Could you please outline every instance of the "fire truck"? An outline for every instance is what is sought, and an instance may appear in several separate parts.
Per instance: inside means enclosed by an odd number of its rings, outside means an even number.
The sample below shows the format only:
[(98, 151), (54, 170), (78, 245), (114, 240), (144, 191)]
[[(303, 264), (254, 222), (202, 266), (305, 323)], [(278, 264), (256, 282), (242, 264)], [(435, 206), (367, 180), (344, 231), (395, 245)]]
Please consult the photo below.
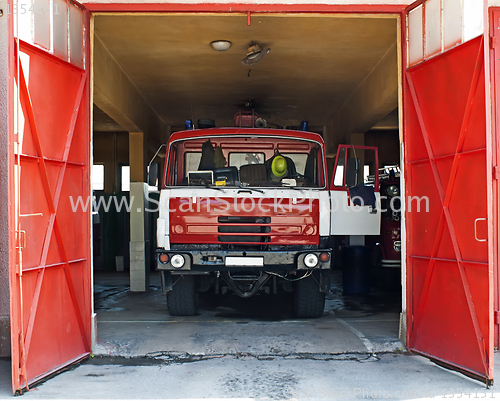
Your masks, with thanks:
[[(329, 290), (329, 272), (331, 264), (330, 237), (345, 231), (351, 234), (365, 234), (366, 227), (359, 229), (355, 221), (366, 218), (376, 224), (377, 207), (356, 205), (351, 201), (347, 181), (357, 184), (360, 179), (351, 171), (346, 149), (341, 150), (343, 159), (338, 163), (334, 197), (338, 207), (359, 209), (351, 215), (354, 222), (352, 227), (344, 213), (332, 213), (331, 194), (327, 177), (325, 146), (322, 137), (315, 133), (295, 130), (235, 127), (192, 129), (173, 133), (167, 145), (165, 168), (161, 183), (159, 217), (157, 221), (157, 240), (156, 265), (161, 275), (162, 290), (166, 292), (168, 310), (172, 316), (186, 316), (196, 314), (198, 306), (198, 293), (211, 290), (223, 294), (230, 292), (245, 298), (261, 293), (293, 292), (295, 314), (302, 318), (320, 317), (324, 311), (325, 295)], [(156, 172), (149, 176), (154, 182)]]
[(380, 170), (380, 183), (382, 219), (381, 224), (381, 235), (377, 237), (380, 259), (377, 264), (379, 265), (379, 285), (383, 290), (394, 291), (399, 291), (401, 283), (401, 213), (400, 190), (400, 170), (398, 166), (386, 166)]

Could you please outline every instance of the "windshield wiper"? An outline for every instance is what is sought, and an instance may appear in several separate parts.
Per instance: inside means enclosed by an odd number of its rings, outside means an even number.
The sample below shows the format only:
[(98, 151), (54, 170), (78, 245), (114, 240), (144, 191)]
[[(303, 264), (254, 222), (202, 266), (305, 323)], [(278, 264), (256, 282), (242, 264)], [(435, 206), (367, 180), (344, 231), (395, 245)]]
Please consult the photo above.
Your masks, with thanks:
[(285, 186), (282, 188), (290, 188), (300, 192), (300, 193), (304, 193), (306, 191), (301, 187), (291, 186), (289, 187)]
[(302, 193), (304, 193), (304, 189), (302, 187), (292, 186), (286, 185), (280, 182), (281, 186), (281, 188), (284, 188), (296, 190)]
[(211, 189), (215, 189), (220, 191), (224, 193), (227, 192), (224, 189), (218, 186), (211, 184), (205, 184), (205, 187)]
[[(263, 190), (259, 189), (253, 187), (245, 186), (240, 183), (237, 187), (247, 191), (251, 193), (253, 191), (255, 191), (264, 194), (265, 192)], [(238, 193), (242, 192), (243, 191), (238, 191)]]

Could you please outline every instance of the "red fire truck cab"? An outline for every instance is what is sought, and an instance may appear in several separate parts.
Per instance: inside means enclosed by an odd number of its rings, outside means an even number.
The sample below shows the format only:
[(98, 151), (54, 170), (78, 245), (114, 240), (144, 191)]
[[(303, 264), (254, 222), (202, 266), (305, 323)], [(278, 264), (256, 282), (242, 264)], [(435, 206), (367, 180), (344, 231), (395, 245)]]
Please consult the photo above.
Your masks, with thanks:
[(198, 291), (213, 290), (217, 293), (232, 292), (244, 298), (260, 293), (294, 292), (295, 311), (298, 317), (319, 317), (323, 314), (325, 295), (329, 290), (328, 272), (330, 268), (331, 250), (328, 246), (330, 233), (331, 215), (324, 142), (320, 135), (302, 131), (250, 128), (211, 128), (182, 131), (172, 134), (167, 145), (165, 172), (161, 186), (159, 217), (157, 221), (157, 268), (161, 272), (162, 290), (166, 292), (169, 312), (173, 315), (194, 315), (197, 310)]

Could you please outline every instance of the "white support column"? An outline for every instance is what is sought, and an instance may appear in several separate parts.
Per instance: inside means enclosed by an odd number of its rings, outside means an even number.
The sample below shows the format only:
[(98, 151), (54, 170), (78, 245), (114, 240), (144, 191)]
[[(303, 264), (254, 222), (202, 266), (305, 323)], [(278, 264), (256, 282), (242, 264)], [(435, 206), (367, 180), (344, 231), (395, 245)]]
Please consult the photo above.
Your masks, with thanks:
[(147, 262), (148, 240), (145, 228), (145, 216), (146, 198), (148, 187), (145, 181), (146, 175), (146, 149), (147, 149), (144, 132), (129, 132), (129, 143), (130, 185), (130, 200), (132, 205), (130, 213), (130, 290), (138, 292), (146, 291), (149, 287), (149, 266)]
[(148, 188), (147, 183), (139, 182), (131, 182), (130, 187), (130, 196), (133, 201), (133, 206), (130, 212), (130, 290), (136, 292), (142, 292), (149, 289), (150, 282), (149, 267), (146, 262), (147, 243), (145, 229), (145, 201)]

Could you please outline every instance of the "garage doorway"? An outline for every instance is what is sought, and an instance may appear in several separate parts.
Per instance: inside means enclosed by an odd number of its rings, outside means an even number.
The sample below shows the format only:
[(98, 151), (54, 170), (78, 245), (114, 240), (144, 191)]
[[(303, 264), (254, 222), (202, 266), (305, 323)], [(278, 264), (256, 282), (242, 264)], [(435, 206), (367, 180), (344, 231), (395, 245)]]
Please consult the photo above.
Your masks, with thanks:
[[(303, 119), (309, 120), (309, 131), (320, 133), (327, 142), (329, 161), (333, 161), (338, 145), (344, 143), (380, 147), (380, 166), (393, 166), (399, 177), (400, 158), (398, 105), (399, 97), (398, 74), (398, 19), (396, 15), (325, 15), (253, 14), (249, 19), (247, 14), (103, 14), (94, 15), (95, 50), (94, 71), (97, 95), (94, 99), (95, 105), (121, 123), (126, 119), (116, 113), (116, 108), (108, 107), (112, 93), (107, 85), (123, 71), (167, 127), (167, 134), (184, 129), (184, 120), (213, 119), (218, 127), (234, 126), (234, 115), (244, 109), (246, 101), (251, 101), (253, 110), (271, 126), (298, 130)], [(225, 353), (228, 341), (230, 353), (241, 347), (246, 353), (308, 352), (307, 344), (311, 344), (309, 352), (339, 354), (345, 351), (366, 352), (365, 344), (356, 335), (365, 322), (359, 321), (344, 325), (350, 316), (365, 317), (381, 311), (377, 321), (376, 336), (388, 336), (393, 345), (397, 342), (401, 307), (401, 266), (393, 266), (385, 272), (384, 286), (392, 279), (391, 289), (378, 290), (379, 269), (375, 269), (372, 295), (343, 299), (341, 272), (342, 262), (340, 251), (335, 258), (336, 269), (332, 278), (334, 290), (327, 301), (329, 312), (317, 322), (298, 322), (290, 309), (293, 303), (289, 296), (282, 299), (265, 296), (243, 300), (234, 297), (220, 297), (218, 303), (208, 295), (202, 297), (201, 315), (194, 318), (177, 318), (168, 316), (164, 296), (158, 294), (158, 284), (152, 275), (153, 290), (149, 297), (124, 293), (126, 287), (114, 285), (98, 295), (98, 336), (103, 353), (134, 355), (171, 350), (183, 353)], [(145, 305), (148, 297), (157, 303), (149, 304), (142, 326), (150, 327), (150, 338), (143, 342), (130, 341), (119, 335), (126, 323), (115, 313), (122, 307), (131, 312), (136, 304)], [(248, 67), (241, 64), (252, 41), (272, 51), (257, 65)], [(243, 322), (248, 333), (265, 328), (267, 335), (261, 342), (240, 337)], [(218, 38), (232, 42), (229, 51), (215, 52), (209, 44)], [(349, 338), (349, 347), (342, 341), (327, 341), (323, 331), (342, 333)], [(214, 332), (233, 332), (233, 338), (212, 339)], [(186, 330), (190, 333), (205, 332), (186, 339), (182, 335)], [(150, 159), (161, 142), (148, 149)], [(110, 278), (97, 275), (95, 279), (110, 283)], [(283, 336), (280, 344), (270, 342), (278, 335)], [(270, 302), (276, 307), (263, 307)], [(261, 322), (258, 328), (253, 327), (255, 322)], [(105, 90), (110, 92), (103, 101)], [(107, 71), (96, 71), (103, 66)]]
[[(331, 15), (277, 15), (252, 14), (204, 15), (124, 15), (120, 16), (102, 15), (94, 14), (94, 26), (99, 33), (98, 18), (108, 19), (122, 18), (114, 30), (118, 32), (122, 29), (120, 26), (126, 19), (129, 19), (125, 25), (125, 31), (121, 37), (116, 39), (120, 44), (116, 46), (118, 53), (112, 55), (120, 68), (131, 80), (135, 73), (138, 76), (136, 88), (140, 88), (140, 82), (150, 94), (144, 98), (152, 100), (145, 103), (150, 103), (151, 106), (153, 101), (165, 104), (165, 109), (172, 111), (172, 118), (168, 114), (157, 115), (158, 120), (152, 119), (161, 125), (162, 120), (165, 124), (164, 130), (156, 131), (154, 127), (150, 129), (156, 132), (159, 137), (152, 140), (147, 136), (147, 127), (142, 128), (142, 160), (150, 160), (156, 144), (155, 140), (158, 139), (162, 142), (165, 139), (161, 137), (179, 129), (179, 114), (184, 116), (180, 120), (216, 116), (218, 110), (223, 110), (224, 112), (220, 119), (221, 126), (231, 122), (231, 116), (240, 109), (238, 106), (248, 100), (252, 100), (255, 106), (262, 109), (261, 114), (268, 116), (269, 121), (275, 120), (276, 124), (284, 126), (295, 126), (304, 118), (308, 118), (311, 123), (310, 127), (318, 130), (325, 138), (329, 151), (333, 154), (338, 143), (350, 143), (360, 140), (362, 134), (365, 142), (368, 134), (364, 134), (377, 124), (382, 122), (386, 116), (389, 116), (394, 109), (390, 109), (385, 114), (379, 111), (382, 114), (376, 121), (358, 121), (359, 125), (349, 126), (349, 121), (341, 121), (345, 114), (340, 114), (339, 120), (335, 120), (335, 113), (331, 114), (332, 109), (339, 111), (353, 98), (349, 96), (359, 87), (360, 82), (373, 71), (377, 64), (366, 67), (365, 70), (351, 59), (351, 65), (348, 60), (344, 67), (353, 76), (358, 73), (361, 81), (344, 84), (341, 77), (333, 86), (324, 85), (324, 79), (314, 81), (314, 76), (307, 78), (312, 80), (303, 82), (303, 73), (306, 67), (300, 66), (294, 69), (292, 61), (298, 59), (298, 64), (312, 60), (314, 66), (319, 66), (319, 71), (326, 75), (317, 75), (316, 77), (331, 76), (339, 72), (332, 65), (335, 65), (335, 59), (333, 58), (324, 63), (324, 53), (331, 50), (331, 46), (319, 47), (324, 37), (317, 37), (315, 34), (306, 37), (305, 33), (310, 33), (311, 25), (303, 22), (308, 18), (316, 18), (315, 23), (337, 22), (340, 28), (343, 24), (347, 28), (339, 30), (336, 37), (330, 38), (330, 42), (337, 43), (336, 39), (349, 35), (349, 22), (352, 24), (357, 21), (362, 26), (361, 31), (371, 24), (377, 26), (373, 32), (380, 32), (384, 30), (380, 27), (385, 23), (394, 25), (388, 38), (396, 41), (395, 50), (397, 60), (399, 58), (399, 64), (396, 65), (396, 87), (399, 89), (396, 97), (396, 107), (399, 111), (398, 116), (404, 116), (404, 121), (398, 121), (398, 146), (403, 149), (402, 154), (407, 162), (408, 160), (426, 164), (429, 167), (428, 176), (430, 180), (433, 176), (438, 182), (439, 168), (436, 164), (434, 154), (427, 153), (427, 156), (423, 155), (421, 159), (408, 159), (410, 149), (429, 149), (425, 142), (424, 146), (412, 146), (412, 140), (421, 141), (422, 126), (427, 126), (425, 122), (425, 113), (416, 105), (415, 99), (419, 97), (420, 87), (415, 83), (420, 79), (425, 81), (427, 66), (437, 68), (442, 73), (446, 68), (439, 65), (441, 60), (449, 69), (450, 74), (458, 62), (451, 59), (453, 55), (463, 62), (470, 60), (468, 52), (475, 53), (470, 82), (484, 82), (484, 76), (481, 76), (481, 68), (488, 64), (480, 60), (481, 50), (485, 44), (480, 41), (481, 37), (467, 42), (468, 38), (461, 36), (460, 40), (452, 45), (457, 47), (449, 51), (447, 49), (433, 50), (431, 51), (422, 45), (422, 57), (418, 58), (418, 52), (412, 53), (412, 57), (417, 54), (416, 58), (409, 61), (412, 66), (408, 70), (402, 67), (407, 65), (406, 57), (401, 57), (400, 54), (405, 54), (406, 41), (397, 40), (401, 32), (406, 36), (406, 14), (403, 14), (403, 19), (399, 20), (398, 17), (401, 14), (361, 17), (353, 14)], [(190, 67), (198, 64), (206, 69), (207, 62), (204, 54), (193, 54), (190, 49), (183, 46), (182, 40), (172, 44), (172, 47), (166, 45), (173, 36), (156, 36), (156, 31), (143, 37), (139, 36), (120, 43), (121, 38), (126, 38), (128, 32), (134, 32), (134, 27), (140, 18), (172, 18), (172, 24), (168, 24), (180, 30), (186, 27), (198, 27), (200, 25), (194, 21), (199, 18), (213, 19), (227, 18), (234, 22), (235, 25), (242, 24), (245, 29), (253, 26), (263, 26), (263, 37), (253, 37), (249, 39), (249, 35), (246, 32), (240, 43), (243, 50), (249, 45), (249, 41), (259, 40), (273, 48), (268, 60), (274, 60), (270, 57), (276, 53), (277, 45), (265, 41), (272, 42), (270, 38), (275, 29), (279, 27), (290, 37), (289, 32), (301, 32), (297, 28), (302, 23), (304, 26), (301, 37), (290, 39), (289, 43), (285, 41), (282, 47), (288, 53), (289, 61), (271, 67), (276, 71), (288, 71), (294, 77), (296, 85), (286, 85), (281, 93), (276, 89), (269, 97), (266, 89), (276, 84), (285, 85), (285, 81), (281, 81), (284, 77), (264, 74), (265, 71), (255, 67), (244, 71), (245, 85), (235, 85), (234, 82), (226, 78), (231, 76), (231, 72), (228, 70), (227, 61), (220, 62), (216, 72), (227, 73), (221, 77), (214, 73), (200, 74), (194, 71), (190, 71), (195, 76), (200, 76), (206, 79), (196, 84), (193, 88), (184, 78), (182, 74), (172, 77), (180, 82), (181, 92), (174, 92), (168, 98), (162, 98), (164, 91), (157, 93), (158, 85), (162, 84), (168, 89), (169, 82), (162, 82), (165, 78), (164, 72), (174, 71), (176, 69), (163, 61), (175, 59), (176, 56), (185, 56), (187, 61), (185, 65)], [(471, 263), (475, 266), (469, 270), (463, 258), (456, 253), (456, 240), (449, 249), (454, 249), (455, 259), (447, 256), (444, 263), (454, 263), (458, 267), (458, 276), (463, 284), (457, 283), (456, 292), (466, 289), (465, 303), (459, 303), (468, 311), (472, 329), (472, 336), (477, 339), (480, 364), (459, 360), (451, 363), (469, 373), (489, 379), (493, 377), (490, 369), (492, 359), (492, 335), (487, 323), (492, 316), (492, 299), (491, 287), (489, 285), (489, 278), (492, 275), (492, 258)], [(432, 299), (433, 291), (429, 284), (432, 282), (432, 268), (426, 271), (424, 268), (419, 272), (413, 259), (414, 255), (409, 256), (410, 249), (405, 248), (405, 245), (416, 245), (411, 243), (410, 235), (407, 239), (404, 225), (402, 230), (403, 254), (408, 256), (403, 258), (403, 277), (407, 278), (403, 281), (403, 299), (406, 300), (410, 290), (412, 294), (430, 294)], [(427, 32), (427, 26), (424, 24), (424, 19), (418, 17), (419, 13), (433, 13), (432, 5), (428, 6), (427, 3), (436, 3), (431, 1), (421, 2), (410, 10), (410, 53), (412, 50), (412, 43), (418, 43), (418, 38), (423, 38)], [(412, 349), (435, 358), (439, 351), (426, 350), (426, 345), (418, 342), (417, 331), (413, 332), (415, 326), (413, 321), (409, 324), (408, 319), (403, 311), (402, 329), (409, 328), (405, 338), (410, 340), (407, 345)], [(24, 382), (26, 384), (38, 377), (26, 376), (25, 362), (22, 357), (17, 358), (16, 369), (13, 369), (13, 374), (17, 377), (15, 389), (21, 388)], [(474, 114), (472, 110), (477, 110), (476, 113), (481, 114), (480, 105), (469, 99), (473, 99), (479, 87), (479, 99), (481, 95), (481, 88), (476, 84), (473, 91), (464, 89), (465, 97), (463, 104), (471, 103), (470, 110), (465, 107), (465, 115)], [(472, 232), (477, 237), (473, 239), (479, 242), (487, 237), (491, 238), (492, 227), (488, 229), (481, 227), (483, 215), (472, 219), (474, 229)], [(155, 55), (146, 45), (153, 40), (160, 40), (160, 47), (175, 50), (172, 54), (166, 56), (161, 54), (155, 59)], [(383, 51), (374, 44), (370, 48), (366, 48), (366, 58), (372, 57), (375, 61), (378, 56), (378, 61), (389, 53), (390, 47)], [(219, 104), (211, 103), (211, 107), (206, 104), (213, 97), (213, 90), (206, 84), (207, 82), (216, 82), (218, 90), (222, 90), (223, 96), (217, 98), (223, 102)], [(450, 227), (449, 218), (447, 216), (448, 211), (445, 209), (450, 205), (444, 202), (444, 208), (439, 209), (437, 221), (443, 220), (437, 232), (444, 229), (446, 223)], [(480, 293), (479, 305), (489, 305), (481, 308), (479, 319), (475, 310), (473, 314), (469, 296)], [(152, 57), (147, 64), (148, 58), (139, 54), (130, 53), (131, 45), (135, 39), (143, 45), (139, 50), (148, 52)], [(463, 280), (477, 271), (479, 265), (478, 284), (467, 291), (465, 283), (467, 280)], [(407, 196), (418, 193), (415, 181), (401, 183)], [(199, 45), (207, 47), (211, 40), (217, 40), (209, 37), (192, 35), (191, 39)], [(418, 328), (420, 338), (434, 340), (440, 334), (429, 332), (422, 334), (424, 325)], [(418, 313), (423, 322), (428, 315), (431, 319), (445, 318), (450, 314), (437, 317), (430, 311), (422, 314), (422, 309)], [(356, 51), (353, 51), (356, 46), (352, 43), (339, 50), (355, 57)], [(402, 307), (405, 312), (407, 307), (414, 308), (415, 299), (410, 297), (404, 302)], [(311, 115), (312, 117), (297, 117), (294, 104), (300, 104), (301, 113)], [(432, 261), (441, 257), (431, 252), (429, 255), (415, 255), (424, 259), (426, 258)], [(142, 171), (136, 177), (142, 177), (134, 181), (144, 182), (146, 164), (142, 162)], [(442, 197), (443, 194), (433, 194), (438, 205), (449, 198)], [(112, 43), (107, 42), (105, 38), (98, 38), (104, 44), (103, 47), (111, 52)], [(311, 107), (311, 101), (307, 99), (321, 100), (321, 107)], [(198, 97), (193, 95), (198, 91), (206, 96), (199, 103), (196, 103)], [(340, 128), (345, 128), (344, 133), (336, 137), (331, 134)], [(450, 360), (452, 357), (445, 353), (445, 355), (437, 355), (437, 359)], [(151, 24), (143, 24), (142, 28), (135, 27), (140, 32), (146, 31)], [(23, 346), (14, 348), (16, 355), (22, 355)], [(458, 169), (458, 157), (452, 160), (457, 160), (457, 163), (452, 163), (452, 172)], [(480, 188), (489, 187), (489, 182), (479, 183)], [(464, 144), (464, 136), (459, 133), (457, 137)], [(412, 26), (421, 26), (420, 34), (418, 30), (412, 30)], [(479, 145), (476, 153), (480, 154), (484, 149)], [(455, 153), (462, 153), (463, 148), (457, 147)], [(182, 24), (179, 22), (184, 18), (184, 22), (191, 18), (191, 22)], [(451, 88), (441, 88), (437, 90), (442, 93)], [(408, 233), (413, 233), (414, 227), (407, 228)], [(487, 194), (491, 202), (491, 191), (488, 188)], [(266, 104), (266, 98), (272, 98), (272, 102)], [(353, 39), (354, 35), (349, 36), (346, 43)], [(134, 134), (135, 137), (141, 137), (131, 130), (127, 131)], [(90, 334), (89, 327), (86, 330), (87, 339)], [(364, 44), (370, 39), (366, 37), (362, 40)], [(307, 38), (307, 43), (301, 42), (301, 38)], [(316, 55), (311, 54), (310, 49), (316, 50)], [(206, 51), (207, 56), (212, 50), (209, 47)], [(400, 129), (403, 125), (406, 130), (403, 136), (403, 130)], [(440, 249), (439, 241), (436, 241), (438, 251)], [(333, 94), (344, 94), (338, 97), (330, 95)], [(141, 71), (147, 70), (148, 74), (141, 74)], [(466, 96), (473, 92), (473, 98)], [(126, 122), (120, 121), (120, 125), (126, 125)], [(478, 360), (477, 355), (473, 356), (474, 361)], [(399, 139), (402, 138), (406, 140), (400, 143)], [(100, 35), (107, 36), (104, 31)], [(175, 107), (183, 107), (184, 111)], [(110, 111), (108, 115), (118, 111)], [(486, 157), (485, 162), (488, 163), (489, 159)], [(486, 268), (488, 274), (483, 274)], [(107, 22), (111, 27), (112, 21)], [(351, 26), (350, 29), (359, 30)], [(385, 8), (380, 6), (379, 11)], [(233, 38), (234, 43), (239, 42)], [(233, 88), (238, 87), (239, 92)], [(432, 262), (431, 267), (437, 262)], [(301, 44), (301, 47), (293, 47)], [(334, 51), (328, 54), (334, 55)], [(235, 62), (239, 62), (239, 56)], [(483, 287), (486, 280), (486, 288)], [(128, 61), (129, 67), (125, 66)], [(405, 270), (405, 263), (408, 263)], [(87, 352), (91, 351), (86, 347)], [(158, 24), (158, 29), (162, 26)], [(184, 36), (189, 39), (189, 35)], [(293, 102), (288, 101), (293, 98)], [(481, 126), (481, 121), (477, 122)], [(433, 284), (438, 285), (438, 281)], [(460, 319), (462, 323), (465, 319)], [(403, 330), (403, 339), (405, 335)], [(415, 45), (418, 50), (419, 46)]]

